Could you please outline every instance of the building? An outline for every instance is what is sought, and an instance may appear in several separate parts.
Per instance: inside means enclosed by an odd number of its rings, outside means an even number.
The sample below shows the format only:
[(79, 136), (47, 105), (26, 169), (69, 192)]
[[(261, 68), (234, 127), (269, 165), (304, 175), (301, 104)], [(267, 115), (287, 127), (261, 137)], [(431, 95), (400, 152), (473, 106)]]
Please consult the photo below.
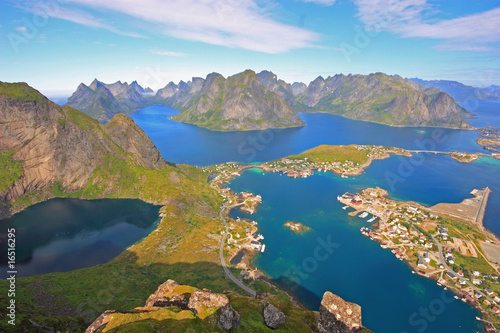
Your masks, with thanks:
[(426, 263), (422, 257), (421, 256), (418, 260), (417, 265), (418, 267), (423, 269), (427, 269), (428, 267)]
[(418, 207), (412, 206), (408, 206), (407, 211), (412, 213), (416, 213), (418, 209), (416, 208)]
[(457, 276), (454, 274), (450, 272), (447, 272), (446, 274), (449, 278), (453, 280), (457, 279)]
[(251, 247), (257, 250), (260, 250), (261, 245), (260, 242), (255, 241), (251, 241), (250, 246), (251, 244)]
[(431, 262), (430, 261), (430, 257), (428, 252), (423, 252), (422, 255), (422, 259), (427, 263)]

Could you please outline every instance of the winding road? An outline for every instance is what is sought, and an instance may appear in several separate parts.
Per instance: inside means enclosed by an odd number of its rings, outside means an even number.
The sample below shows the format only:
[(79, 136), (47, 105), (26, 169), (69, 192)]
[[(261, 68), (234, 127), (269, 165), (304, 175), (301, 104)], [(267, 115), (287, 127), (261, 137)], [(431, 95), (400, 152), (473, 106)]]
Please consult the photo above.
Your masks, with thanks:
[[(224, 218), (227, 208), (226, 203), (224, 203), (220, 211), (220, 218), (223, 222), (225, 226), (225, 232), (220, 244), (220, 248), (219, 255), (221, 263), (223, 270), (227, 277), (231, 280), (246, 292), (253, 297), (257, 296), (256, 295), (256, 291), (250, 288), (243, 283), (241, 279), (236, 278), (230, 271), (227, 267), (223, 252), (223, 248), (226, 240), (226, 238), (229, 233), (229, 228), (225, 218)], [(212, 184), (211, 183), (211, 187), (217, 190)]]

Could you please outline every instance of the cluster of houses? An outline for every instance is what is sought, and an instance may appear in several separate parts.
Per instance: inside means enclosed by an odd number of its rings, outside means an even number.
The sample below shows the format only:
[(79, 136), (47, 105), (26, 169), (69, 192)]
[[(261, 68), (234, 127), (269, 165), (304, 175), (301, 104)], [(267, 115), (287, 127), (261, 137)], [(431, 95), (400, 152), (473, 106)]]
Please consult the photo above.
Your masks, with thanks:
[[(356, 210), (356, 214), (361, 211), (372, 213), (380, 218), (377, 228), (360, 228), (363, 234), (379, 241), (382, 247), (391, 249), (397, 258), (409, 261), (410, 265), (416, 264), (417, 272), (428, 277), (435, 275), (441, 284), (447, 280), (462, 291), (462, 301), (477, 304), (481, 301), (482, 306), (496, 314), (500, 315), (500, 297), (487, 286), (498, 283), (499, 275), (483, 273), (476, 270), (463, 271), (457, 269), (455, 252), (467, 257), (478, 257), (477, 251), (472, 241), (455, 237), (456, 233), (450, 236), (449, 227), (441, 222), (439, 216), (411, 204), (397, 202), (386, 198), (385, 191), (378, 189), (367, 189), (358, 194), (346, 193), (338, 198), (341, 202)], [(443, 263), (440, 258), (440, 248), (442, 250)], [(449, 271), (452, 267), (456, 271)]]

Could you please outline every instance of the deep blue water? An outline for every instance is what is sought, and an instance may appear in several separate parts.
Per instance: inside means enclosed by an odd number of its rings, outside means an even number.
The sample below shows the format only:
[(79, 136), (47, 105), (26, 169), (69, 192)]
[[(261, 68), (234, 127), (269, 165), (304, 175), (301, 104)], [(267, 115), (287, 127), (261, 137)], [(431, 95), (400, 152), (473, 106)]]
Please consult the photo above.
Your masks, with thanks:
[(205, 166), (230, 161), (246, 163), (269, 161), (285, 156), (298, 153), (322, 144), (370, 144), (390, 146), (419, 150), (451, 150), (475, 152), (484, 150), (473, 141), (478, 138), (476, 131), (469, 131), (433, 128), (407, 128), (394, 127), (373, 123), (353, 120), (329, 114), (313, 113), (299, 114), (308, 126), (300, 128), (241, 132), (225, 132), (213, 131), (187, 124), (181, 124), (168, 118), (173, 115), (178, 114), (177, 110), (164, 106), (151, 106), (136, 112), (131, 115), (135, 122), (146, 132), (156, 145), (165, 159), (172, 162)]
[(468, 123), (475, 127), (479, 128), (491, 126), (500, 127), (500, 102), (478, 102), (472, 101), (468, 103), (460, 104), (464, 107), (469, 111), (477, 115), (477, 119), (467, 119)]
[[(73, 199), (53, 199), (32, 206), (6, 220), (0, 220), (3, 232), (12, 227), (16, 229), (16, 268), (18, 277), (55, 272), (61, 272), (105, 263), (112, 259), (139, 240), (146, 236), (155, 228), (159, 221), (159, 206), (152, 205), (139, 200), (119, 199), (85, 200)], [(6, 234), (3, 234), (0, 243), (0, 255), (1, 279), (6, 278), (7, 253)]]

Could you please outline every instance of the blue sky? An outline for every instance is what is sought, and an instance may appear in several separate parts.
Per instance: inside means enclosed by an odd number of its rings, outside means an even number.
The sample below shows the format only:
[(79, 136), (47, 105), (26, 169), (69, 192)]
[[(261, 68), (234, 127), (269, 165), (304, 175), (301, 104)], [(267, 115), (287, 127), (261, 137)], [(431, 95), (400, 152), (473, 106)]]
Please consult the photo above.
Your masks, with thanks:
[(159, 89), (171, 81), (188, 80), (193, 76), (205, 77), (207, 73), (218, 72), (226, 76), (248, 69), (272, 71), (287, 82), (301, 81), (308, 83), (319, 75), (383, 72), (427, 79), (450, 79), (476, 86), (500, 85), (500, 2), (488, 0), (456, 0), (452, 1), (410, 0), (152, 0), (1, 0), (0, 5), (0, 80), (9, 82), (24, 81), (50, 96), (69, 95), (82, 82), (89, 84), (95, 78), (108, 83), (119, 80), (130, 82), (136, 79), (141, 85)]

